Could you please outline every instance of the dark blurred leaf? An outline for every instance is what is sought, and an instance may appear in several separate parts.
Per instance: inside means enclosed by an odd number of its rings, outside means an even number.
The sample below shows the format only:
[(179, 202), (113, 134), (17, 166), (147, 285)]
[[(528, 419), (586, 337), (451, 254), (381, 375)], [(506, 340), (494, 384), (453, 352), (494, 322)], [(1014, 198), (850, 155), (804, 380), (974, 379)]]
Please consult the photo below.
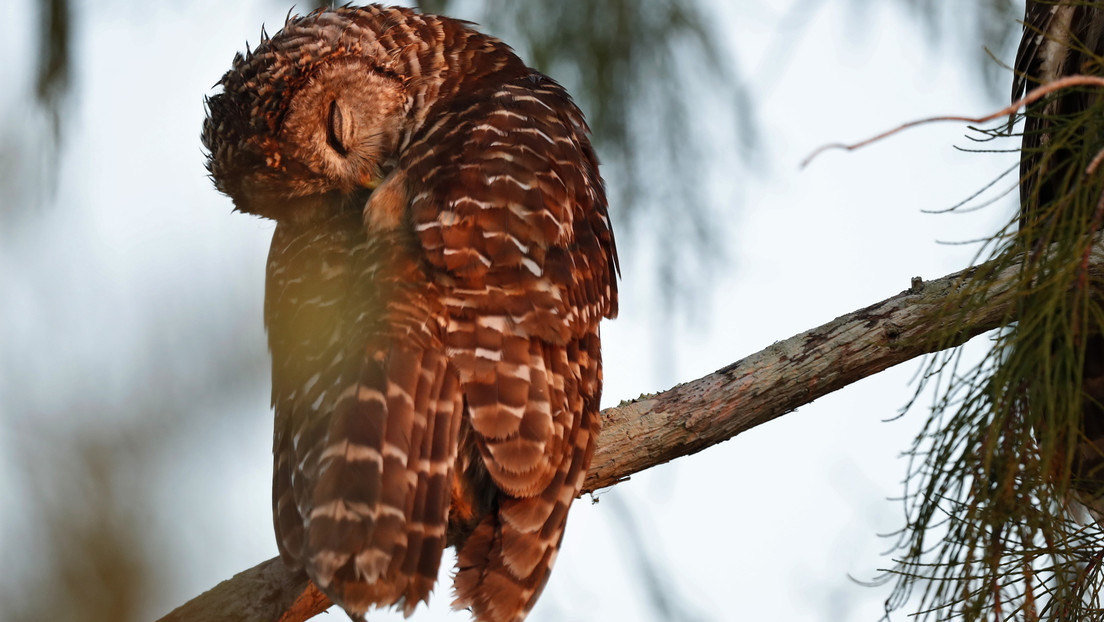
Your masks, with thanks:
[(155, 565), (138, 522), (136, 508), (141, 508), (141, 491), (126, 487), (126, 472), (132, 474), (150, 459), (134, 455), (142, 440), (124, 435), (110, 439), (79, 438), (62, 432), (49, 439), (50, 447), (21, 447), (18, 461), (28, 493), (20, 507), (31, 516), (37, 528), (33, 559), (24, 560), (20, 573), (6, 581), (0, 592), (6, 605), (0, 607), (5, 619), (15, 622), (47, 621), (54, 622), (126, 622), (139, 620), (140, 611), (151, 599), (152, 573)]
[(681, 593), (677, 583), (666, 570), (670, 566), (658, 551), (657, 538), (645, 536), (640, 518), (626, 502), (619, 491), (607, 495), (603, 499), (616, 516), (621, 528), (618, 533), (623, 554), (636, 569), (646, 599), (656, 618), (665, 622), (706, 622), (709, 617), (696, 611), (691, 598), (686, 594)]
[(71, 86), (71, 14), (68, 0), (44, 0), (38, 4), (40, 25), (39, 38), (39, 50), (35, 95), (38, 103), (50, 117), (55, 142), (61, 139), (61, 108)]

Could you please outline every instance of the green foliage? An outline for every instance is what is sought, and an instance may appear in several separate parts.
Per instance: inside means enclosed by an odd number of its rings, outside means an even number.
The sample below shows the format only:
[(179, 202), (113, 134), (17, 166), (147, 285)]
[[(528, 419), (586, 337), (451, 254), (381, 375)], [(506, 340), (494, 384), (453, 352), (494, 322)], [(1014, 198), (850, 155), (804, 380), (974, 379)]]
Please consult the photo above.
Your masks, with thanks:
[[(1093, 163), (1104, 145), (1104, 103), (1096, 102), (1079, 114), (1044, 118), (1049, 138), (1024, 155), (1029, 164), (1021, 223), (1012, 222), (984, 248), (1002, 266), (1021, 265), (1014, 313), (1007, 328), (992, 335), (992, 347), (978, 364), (965, 364), (961, 348), (931, 358), (920, 388), (935, 386), (937, 396), (925, 427), (914, 443), (906, 497), (907, 525), (899, 534), (897, 564), (886, 578), (898, 582), (886, 610), (919, 608), (921, 618), (934, 620), (1097, 619), (1104, 614), (1100, 597), (1104, 582), (1104, 533), (1095, 519), (1102, 480), (1088, 468), (1100, 458), (1083, 424), (1101, 405), (1082, 391), (1087, 351), (1098, 354), (1104, 326), (1101, 275), (1089, 270), (1088, 259), (1104, 218), (1104, 179)], [(988, 296), (984, 285), (966, 287), (946, 306), (942, 332), (932, 337), (950, 344), (954, 338), (956, 314), (968, 313)], [(983, 131), (994, 138), (1008, 137), (1006, 128)], [(1035, 105), (1030, 114), (1042, 115), (1049, 99)]]

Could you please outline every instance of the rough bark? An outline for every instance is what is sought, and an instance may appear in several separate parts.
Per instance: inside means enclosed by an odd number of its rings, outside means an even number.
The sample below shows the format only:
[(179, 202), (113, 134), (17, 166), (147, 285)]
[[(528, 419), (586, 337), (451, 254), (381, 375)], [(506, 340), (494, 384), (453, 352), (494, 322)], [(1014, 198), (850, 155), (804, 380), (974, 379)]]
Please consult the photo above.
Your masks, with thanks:
[(161, 618), (159, 622), (255, 622), (264, 621), (277, 622), (288, 611), (299, 596), (307, 590), (309, 582), (305, 575), (297, 575), (288, 570), (281, 560), (277, 557), (263, 562), (224, 581)]
[[(656, 394), (643, 396), (603, 411), (603, 428), (583, 492), (611, 486), (642, 470), (699, 451), (787, 413), (826, 394), (902, 362), (960, 343), (1011, 320), (1020, 265), (1011, 264), (996, 272), (993, 264), (985, 264), (932, 281), (912, 280), (911, 286), (900, 294), (774, 344), (709, 375)], [(306, 577), (295, 577), (275, 557), (237, 575), (163, 617), (160, 622), (294, 622), (307, 619), (326, 607), (316, 590), (309, 590)], [(986, 300), (961, 309), (948, 307), (962, 298), (951, 294), (976, 286), (979, 278), (988, 282)], [(1104, 275), (1104, 242), (1097, 240), (1087, 266), (1091, 275), (1098, 278)]]

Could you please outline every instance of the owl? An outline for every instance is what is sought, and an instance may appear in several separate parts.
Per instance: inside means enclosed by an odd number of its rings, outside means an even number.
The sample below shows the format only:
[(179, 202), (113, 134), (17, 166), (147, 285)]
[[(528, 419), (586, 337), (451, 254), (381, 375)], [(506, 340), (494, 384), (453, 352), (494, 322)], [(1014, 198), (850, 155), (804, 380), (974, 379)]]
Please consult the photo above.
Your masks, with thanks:
[(508, 46), (461, 21), (405, 9), (371, 6), (327, 9), (288, 19), (282, 30), (236, 58), (208, 104), (202, 135), (210, 177), (238, 210), (276, 221), (267, 267), (264, 313), (272, 362), (274, 429), (273, 515), (279, 552), (290, 568), (303, 569), (316, 585), (355, 619), (374, 607), (398, 606), (408, 617), (433, 589), (445, 546), (457, 548), (454, 607), (468, 608), (479, 622), (521, 621), (533, 607), (551, 571), (572, 501), (580, 492), (597, 439), (602, 381), (599, 322), (616, 314), (618, 264), (604, 189), (584, 117), (562, 86), (524, 64)]

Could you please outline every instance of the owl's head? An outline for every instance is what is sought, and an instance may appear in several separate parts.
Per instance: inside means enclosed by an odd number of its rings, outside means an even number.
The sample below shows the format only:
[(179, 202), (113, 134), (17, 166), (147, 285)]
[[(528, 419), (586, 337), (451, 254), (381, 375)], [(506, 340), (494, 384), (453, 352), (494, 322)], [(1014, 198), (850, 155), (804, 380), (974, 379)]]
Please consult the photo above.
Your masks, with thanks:
[(348, 203), (347, 199), (373, 189), (395, 164), (399, 140), (405, 127), (409, 104), (405, 86), (409, 78), (390, 67), (375, 38), (372, 19), (389, 10), (367, 6), (359, 12), (326, 11), (290, 20), (275, 37), (264, 36), (255, 49), (236, 56), (232, 67), (220, 81), (223, 91), (207, 99), (208, 117), (204, 123), (203, 142), (209, 153), (207, 166), (217, 188), (232, 198), (238, 210), (280, 220), (306, 222), (328, 215)]

